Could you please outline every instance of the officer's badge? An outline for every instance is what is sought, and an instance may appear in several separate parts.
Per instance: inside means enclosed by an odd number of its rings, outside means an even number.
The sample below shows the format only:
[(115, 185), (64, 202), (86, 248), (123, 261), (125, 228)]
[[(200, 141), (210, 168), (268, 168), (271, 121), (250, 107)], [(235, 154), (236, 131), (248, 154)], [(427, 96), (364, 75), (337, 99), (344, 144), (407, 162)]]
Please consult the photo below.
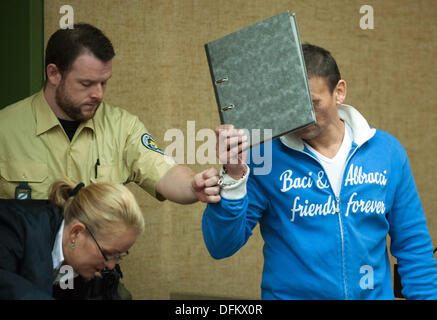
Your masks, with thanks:
[(159, 153), (163, 155), (164, 155), (164, 152), (160, 149), (158, 147), (154, 139), (148, 134), (143, 134), (141, 138), (141, 141), (143, 145), (147, 148), (151, 150)]
[(32, 191), (27, 182), (20, 182), (18, 186), (16, 187), (15, 192), (15, 199), (22, 200), (30, 200), (31, 198), (31, 191)]

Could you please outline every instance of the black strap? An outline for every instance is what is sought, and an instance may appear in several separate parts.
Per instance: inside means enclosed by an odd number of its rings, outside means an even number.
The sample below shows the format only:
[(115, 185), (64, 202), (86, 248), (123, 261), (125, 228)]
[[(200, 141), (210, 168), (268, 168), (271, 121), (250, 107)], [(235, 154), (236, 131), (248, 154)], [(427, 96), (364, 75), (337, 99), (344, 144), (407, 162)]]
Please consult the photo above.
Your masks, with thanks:
[(70, 196), (75, 196), (82, 187), (84, 187), (84, 183), (80, 182), (70, 193)]

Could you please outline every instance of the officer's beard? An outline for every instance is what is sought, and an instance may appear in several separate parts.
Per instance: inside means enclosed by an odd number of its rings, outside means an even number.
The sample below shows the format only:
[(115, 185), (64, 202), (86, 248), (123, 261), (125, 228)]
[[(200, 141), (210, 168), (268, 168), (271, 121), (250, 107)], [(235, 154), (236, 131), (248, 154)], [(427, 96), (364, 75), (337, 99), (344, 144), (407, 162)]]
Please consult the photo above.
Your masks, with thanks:
[[(71, 97), (67, 92), (65, 86), (65, 81), (62, 79), (60, 85), (56, 88), (55, 99), (57, 104), (68, 117), (75, 121), (85, 121), (91, 119), (94, 115), (97, 108), (91, 113), (86, 115), (82, 113), (81, 104), (75, 103)], [(100, 104), (100, 101), (95, 101), (96, 105)]]

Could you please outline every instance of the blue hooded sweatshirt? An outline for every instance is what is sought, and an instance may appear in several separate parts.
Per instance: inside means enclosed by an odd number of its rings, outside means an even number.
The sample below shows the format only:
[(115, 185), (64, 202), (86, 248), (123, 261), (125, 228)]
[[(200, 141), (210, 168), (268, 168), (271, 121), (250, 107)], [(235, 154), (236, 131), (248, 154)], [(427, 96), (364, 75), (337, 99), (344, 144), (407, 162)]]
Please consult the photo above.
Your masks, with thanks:
[(405, 297), (409, 299), (437, 299), (437, 268), (427, 224), (406, 153), (401, 144), (392, 136), (385, 132), (371, 128), (358, 111), (348, 105), (340, 105), (338, 114), (351, 127), (353, 134), (353, 144), (347, 159), (339, 197), (335, 196), (325, 172), (319, 161), (296, 135), (290, 134), (258, 147), (261, 154), (270, 148), (272, 155), (271, 172), (267, 175), (254, 174), (260, 166), (249, 162), (249, 178), (245, 181), (221, 191), (222, 200), (215, 204), (208, 204), (204, 212), (202, 223), (205, 244), (213, 257), (219, 259), (231, 256), (245, 244), (258, 222), (264, 242), (264, 264), (261, 288), (263, 299), (394, 299), (386, 235), (390, 236), (390, 252), (397, 259)]

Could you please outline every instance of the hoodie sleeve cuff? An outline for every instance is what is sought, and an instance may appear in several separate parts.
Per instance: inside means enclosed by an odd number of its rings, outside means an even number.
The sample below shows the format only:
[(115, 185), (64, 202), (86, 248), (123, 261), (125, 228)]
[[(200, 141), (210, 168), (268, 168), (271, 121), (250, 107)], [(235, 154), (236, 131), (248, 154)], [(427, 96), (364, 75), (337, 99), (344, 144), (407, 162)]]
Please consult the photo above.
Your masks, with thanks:
[(241, 199), (246, 195), (247, 191), (246, 186), (250, 171), (249, 167), (246, 164), (246, 172), (244, 176), (240, 179), (236, 180), (224, 172), (222, 167), (220, 171), (220, 176), (222, 177), (225, 184), (232, 184), (222, 187), (220, 194), (222, 198), (230, 200)]

